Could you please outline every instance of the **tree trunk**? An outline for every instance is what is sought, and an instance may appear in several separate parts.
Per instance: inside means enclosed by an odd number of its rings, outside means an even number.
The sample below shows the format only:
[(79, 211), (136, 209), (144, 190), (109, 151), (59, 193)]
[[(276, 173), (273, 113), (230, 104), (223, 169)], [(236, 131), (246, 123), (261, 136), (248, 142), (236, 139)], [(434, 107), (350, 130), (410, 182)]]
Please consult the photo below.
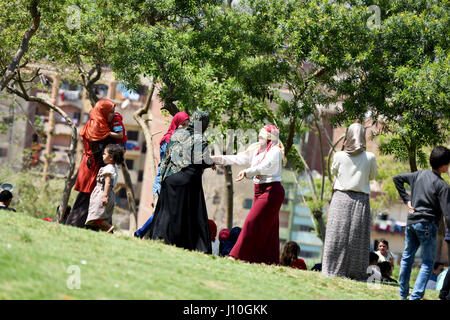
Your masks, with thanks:
[(226, 188), (227, 210), (227, 228), (231, 230), (233, 226), (233, 183), (232, 170), (231, 166), (227, 165), (229, 166), (224, 166), (224, 173)]
[(129, 228), (130, 234), (134, 234), (134, 233), (137, 229), (137, 212), (136, 207), (135, 196), (131, 179), (126, 163), (127, 162), (124, 162), (121, 167), (123, 176), (124, 176), (124, 180), (126, 187), (126, 191), (127, 199), (130, 211), (130, 219)]
[[(146, 145), (147, 153), (145, 159), (146, 164), (144, 165), (144, 169), (148, 168), (150, 176), (151, 181), (154, 181), (155, 177), (156, 177), (154, 155), (153, 143), (152, 141), (153, 135), (151, 134), (152, 122), (152, 114), (150, 108), (151, 103), (153, 95), (155, 88), (155, 84), (153, 80), (152, 80), (149, 94), (146, 101), (144, 107), (136, 111), (132, 116), (141, 128), (144, 135)], [(144, 173), (146, 177), (148, 173), (145, 171)], [(155, 197), (152, 202), (155, 203)], [(144, 119), (145, 115), (148, 118)], [(136, 220), (137, 223), (137, 217)]]
[(318, 227), (316, 231), (318, 235), (318, 236), (322, 241), (323, 244), (325, 240), (325, 235), (326, 229), (323, 218), (323, 214), (322, 211), (314, 211), (312, 214), (314, 218), (316, 221)]
[[(50, 156), (52, 152), (53, 138), (53, 134), (55, 127), (55, 123), (54, 112), (51, 108), (49, 111), (49, 121), (48, 119), (49, 127), (47, 133), (46, 144), (44, 156), (43, 179), (45, 183), (48, 179), (48, 175), (51, 159), (50, 161)], [(53, 76), (52, 91), (52, 104), (55, 105), (57, 104), (57, 98), (59, 86), (60, 78), (59, 80), (59, 75)]]
[(411, 172), (413, 172), (417, 171), (417, 165), (416, 152), (416, 148), (414, 144), (412, 142), (408, 148), (408, 152), (409, 162)]

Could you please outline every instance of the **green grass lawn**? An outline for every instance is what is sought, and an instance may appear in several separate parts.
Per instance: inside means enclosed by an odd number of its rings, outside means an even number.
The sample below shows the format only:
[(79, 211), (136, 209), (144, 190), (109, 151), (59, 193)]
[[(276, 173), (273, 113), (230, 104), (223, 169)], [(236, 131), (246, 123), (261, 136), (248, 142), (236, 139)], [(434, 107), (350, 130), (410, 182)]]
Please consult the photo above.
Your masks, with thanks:
[[(399, 299), (397, 286), (381, 285), (381, 289), (369, 289), (366, 283), (337, 278), (327, 278), (316, 272), (296, 270), (290, 268), (246, 263), (185, 250), (154, 241), (137, 239), (132, 237), (116, 234), (107, 234), (56, 224), (31, 217), (22, 213), (0, 211), (0, 299), (199, 299), (229, 300), (234, 299), (354, 299), (363, 300), (368, 299), (395, 300)], [(80, 289), (70, 288), (71, 280), (75, 275), (72, 268), (80, 270)], [(428, 290), (425, 299), (438, 299), (438, 292)]]

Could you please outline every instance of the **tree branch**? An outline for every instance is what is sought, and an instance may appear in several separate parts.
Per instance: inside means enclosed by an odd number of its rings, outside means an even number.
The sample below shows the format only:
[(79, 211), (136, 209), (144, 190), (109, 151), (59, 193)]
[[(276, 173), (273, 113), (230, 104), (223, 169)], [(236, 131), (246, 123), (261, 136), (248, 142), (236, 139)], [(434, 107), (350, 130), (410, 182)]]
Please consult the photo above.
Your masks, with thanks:
[(31, 14), (32, 18), (32, 24), (28, 30), (25, 33), (22, 38), (21, 44), (18, 50), (14, 56), (5, 73), (3, 77), (0, 81), (0, 91), (2, 91), (9, 83), (14, 76), (17, 68), (21, 60), (28, 50), (30, 40), (34, 35), (39, 27), (40, 23), (40, 13), (38, 9), (39, 0), (33, 0), (30, 5), (29, 10)]

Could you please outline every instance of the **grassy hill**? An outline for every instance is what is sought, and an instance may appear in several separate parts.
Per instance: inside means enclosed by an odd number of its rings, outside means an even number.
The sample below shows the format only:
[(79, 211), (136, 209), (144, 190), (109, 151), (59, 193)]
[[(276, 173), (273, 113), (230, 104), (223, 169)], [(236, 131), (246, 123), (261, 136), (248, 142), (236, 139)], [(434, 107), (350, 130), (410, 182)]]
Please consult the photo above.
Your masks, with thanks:
[[(136, 239), (125, 235), (99, 233), (40, 220), (21, 213), (0, 211), (0, 299), (204, 299), (224, 300), (235, 299), (345, 299), (399, 299), (397, 286), (381, 285), (381, 289), (368, 289), (367, 283), (338, 278), (327, 278), (316, 272), (296, 270), (291, 268), (251, 264), (185, 250), (153, 241)], [(74, 270), (80, 270), (80, 289), (69, 289), (73, 275)], [(425, 299), (438, 299), (438, 292), (428, 290)]]

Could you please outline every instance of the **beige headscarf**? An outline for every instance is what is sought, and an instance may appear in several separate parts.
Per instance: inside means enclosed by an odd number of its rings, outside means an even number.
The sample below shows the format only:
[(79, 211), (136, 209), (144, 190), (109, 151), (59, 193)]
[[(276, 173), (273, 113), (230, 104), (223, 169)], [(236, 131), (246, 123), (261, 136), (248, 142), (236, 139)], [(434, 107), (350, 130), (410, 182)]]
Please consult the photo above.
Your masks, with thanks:
[(365, 129), (363, 125), (359, 123), (353, 123), (348, 129), (346, 134), (346, 138), (344, 144), (344, 151), (351, 155), (357, 155), (366, 150), (366, 146)]

